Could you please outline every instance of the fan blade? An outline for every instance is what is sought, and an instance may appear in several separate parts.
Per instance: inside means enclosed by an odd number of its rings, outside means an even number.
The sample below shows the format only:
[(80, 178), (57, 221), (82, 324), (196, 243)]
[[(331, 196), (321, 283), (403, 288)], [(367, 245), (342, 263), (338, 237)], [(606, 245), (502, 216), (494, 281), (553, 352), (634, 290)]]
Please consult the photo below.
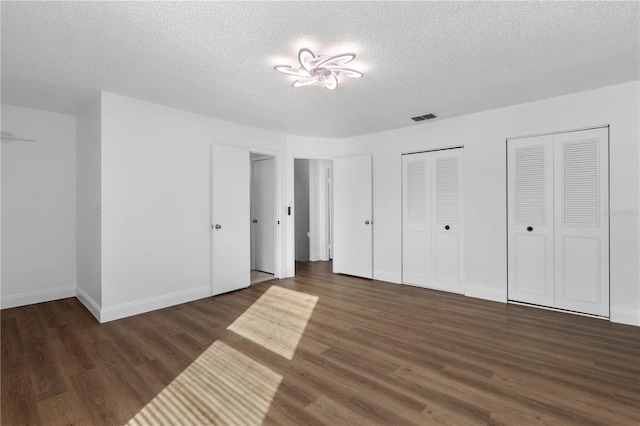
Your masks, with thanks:
[(342, 74), (348, 77), (357, 78), (363, 77), (363, 74), (357, 71), (352, 69), (346, 68), (330, 67), (332, 68), (327, 68), (329, 69), (333, 72), (337, 74)]
[(292, 86), (295, 87), (301, 87), (311, 85), (317, 82), (318, 81), (314, 78), (308, 77), (307, 78), (298, 80), (293, 83)]
[(279, 65), (281, 66), (275, 66), (274, 69), (285, 74), (291, 75), (299, 77), (308, 77), (308, 73), (305, 72), (301, 70), (294, 70), (289, 66), (283, 65)]
[(315, 57), (313, 53), (308, 49), (304, 48), (302, 48), (299, 52), (298, 58), (300, 63), (302, 67), (308, 71), (309, 71), (315, 67), (312, 61)]
[(317, 64), (316, 67), (323, 67), (328, 68), (332, 66), (341, 66), (346, 64), (350, 62), (355, 59), (356, 55), (351, 53), (346, 53), (348, 54), (343, 54), (330, 57)]

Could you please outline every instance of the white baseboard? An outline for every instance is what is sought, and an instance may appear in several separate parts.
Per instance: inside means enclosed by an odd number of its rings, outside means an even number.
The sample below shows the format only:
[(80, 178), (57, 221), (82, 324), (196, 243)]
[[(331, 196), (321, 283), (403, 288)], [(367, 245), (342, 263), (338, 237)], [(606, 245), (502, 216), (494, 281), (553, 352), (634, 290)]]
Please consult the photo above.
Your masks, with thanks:
[(465, 288), (464, 292), (465, 296), (487, 300), (505, 303), (507, 302), (507, 297), (506, 290), (501, 290), (484, 287), (480, 285), (472, 283), (465, 283)]
[(402, 280), (401, 274), (393, 272), (377, 270), (374, 270), (373, 275), (374, 279), (378, 280), (397, 284), (401, 284)]
[(100, 312), (100, 322), (103, 323), (123, 318), (148, 312), (180, 304), (204, 298), (211, 296), (211, 288), (207, 285), (196, 289), (179, 292), (130, 303), (128, 303), (102, 309)]
[(624, 324), (636, 326), (640, 326), (640, 312), (636, 311), (618, 309), (610, 308), (610, 320), (611, 322)]
[(101, 322), (101, 308), (99, 304), (94, 300), (85, 292), (79, 287), (77, 286), (75, 294), (76, 297), (99, 322)]
[(76, 295), (75, 286), (67, 286), (53, 289), (24, 293), (16, 295), (4, 296), (0, 298), (0, 309), (4, 309), (51, 301), (66, 298), (73, 297)]

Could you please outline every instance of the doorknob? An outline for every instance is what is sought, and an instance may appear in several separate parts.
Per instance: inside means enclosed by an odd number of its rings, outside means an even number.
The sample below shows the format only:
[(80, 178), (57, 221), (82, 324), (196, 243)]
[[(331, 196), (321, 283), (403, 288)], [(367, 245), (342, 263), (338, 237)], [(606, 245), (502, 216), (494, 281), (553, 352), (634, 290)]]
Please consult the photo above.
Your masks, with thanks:
[(364, 223), (365, 225), (369, 225), (370, 223), (369, 219), (368, 221), (367, 219)]
[(449, 224), (448, 226), (447, 224), (444, 228), (446, 229), (444, 230), (449, 230), (450, 228)]
[(221, 229), (222, 228), (220, 224), (216, 224), (215, 227), (215, 229)]
[(534, 228), (531, 226), (529, 226), (525, 229), (527, 229), (527, 231), (532, 232)]

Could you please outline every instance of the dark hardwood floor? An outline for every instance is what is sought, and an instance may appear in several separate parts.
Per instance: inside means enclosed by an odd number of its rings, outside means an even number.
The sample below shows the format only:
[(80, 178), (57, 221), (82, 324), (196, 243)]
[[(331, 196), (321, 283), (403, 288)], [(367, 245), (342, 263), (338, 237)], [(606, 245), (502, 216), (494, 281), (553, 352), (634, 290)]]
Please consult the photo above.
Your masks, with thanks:
[[(124, 424), (190, 424), (199, 423), (312, 425), (327, 424), (467, 424), (640, 425), (640, 328), (591, 318), (481, 300), (429, 290), (331, 274), (328, 262), (297, 264), (297, 278), (270, 281), (242, 290), (100, 325), (75, 298), (4, 310), (1, 314), (1, 425)], [(266, 296), (271, 286), (294, 290), (285, 310)], [(295, 346), (291, 360), (271, 343)], [(306, 297), (297, 312), (296, 293)], [(235, 322), (247, 311), (253, 320)]]

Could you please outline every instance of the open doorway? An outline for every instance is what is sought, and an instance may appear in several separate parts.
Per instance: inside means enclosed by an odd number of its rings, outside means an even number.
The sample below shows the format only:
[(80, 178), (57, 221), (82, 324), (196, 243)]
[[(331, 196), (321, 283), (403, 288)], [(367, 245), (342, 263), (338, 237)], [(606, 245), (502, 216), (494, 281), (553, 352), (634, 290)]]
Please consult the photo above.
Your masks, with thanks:
[(294, 226), (295, 262), (328, 261), (332, 258), (331, 246), (332, 242), (332, 168), (333, 164), (332, 160), (316, 159), (296, 159), (294, 161), (294, 203), (295, 207), (294, 220)]
[(273, 156), (255, 153), (251, 153), (251, 259), (251, 285), (275, 278), (276, 270), (276, 258), (275, 254), (277, 226), (276, 207), (276, 162)]

